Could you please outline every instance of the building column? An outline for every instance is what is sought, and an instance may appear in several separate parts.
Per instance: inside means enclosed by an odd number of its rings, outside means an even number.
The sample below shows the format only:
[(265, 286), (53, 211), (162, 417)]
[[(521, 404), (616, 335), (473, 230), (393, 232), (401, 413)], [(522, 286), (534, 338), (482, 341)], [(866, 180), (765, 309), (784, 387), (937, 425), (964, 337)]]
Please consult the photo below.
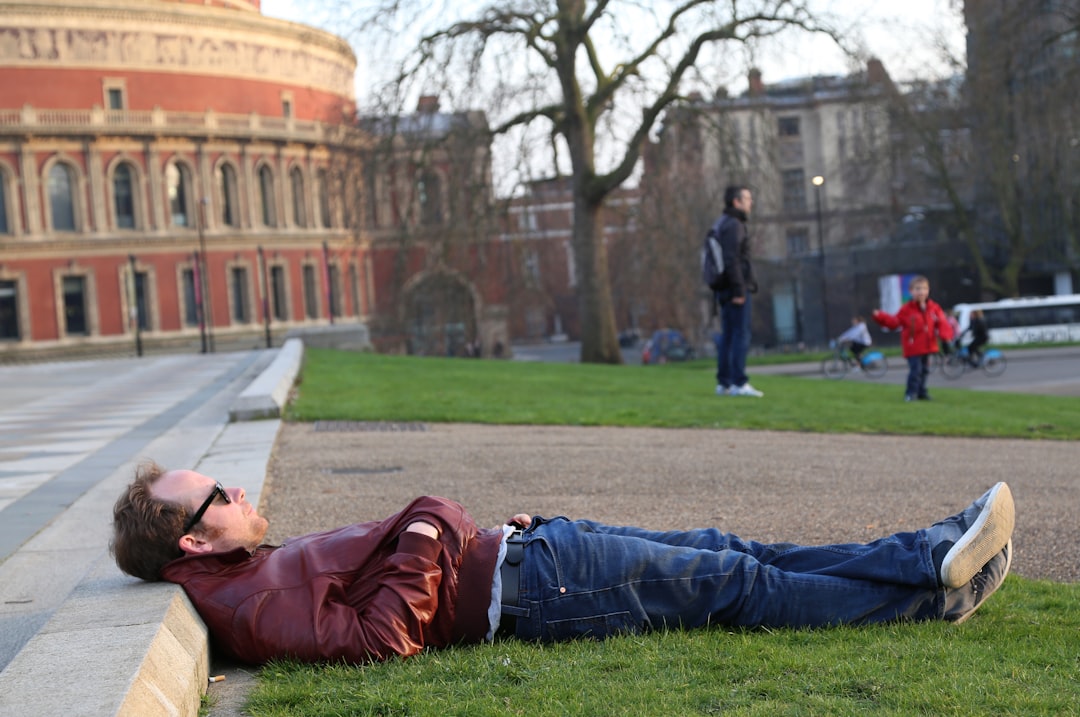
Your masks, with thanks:
[(238, 180), (241, 185), (237, 192), (246, 199), (243, 213), (244, 221), (244, 228), (250, 229), (259, 225), (256, 215), (256, 193), (258, 189), (256, 185), (256, 179), (254, 175), (252, 158), (247, 144), (240, 144), (240, 176)]
[(212, 173), (209, 159), (203, 142), (198, 142), (195, 151), (198, 170), (199, 185), (196, 189), (196, 203), (200, 206), (196, 210), (202, 212), (201, 219), (204, 223), (204, 228), (212, 230), (218, 228), (220, 216), (217, 203), (213, 195)]
[(166, 228), (162, 176), (159, 153), (154, 143), (147, 143), (145, 151), (146, 161), (146, 172), (149, 180), (150, 196), (149, 206), (150, 210), (149, 224), (151, 229), (160, 231)]
[(318, 230), (320, 226), (320, 220), (316, 214), (314, 169), (311, 154), (311, 147), (309, 144), (305, 151), (304, 160), (302, 164), (302, 169), (304, 176), (305, 197), (303, 199), (307, 214), (307, 225), (309, 230)]
[(108, 227), (105, 190), (105, 179), (100, 150), (95, 144), (85, 143), (84, 148), (90, 192), (90, 217), (89, 228), (92, 233), (101, 233), (107, 231)]
[(276, 194), (278, 195), (277, 208), (277, 213), (278, 227), (286, 229), (294, 225), (290, 221), (290, 212), (286, 206), (287, 199), (291, 194), (291, 190), (287, 186), (289, 182), (285, 158), (283, 152), (283, 148), (279, 145), (276, 150), (277, 168), (279, 180), (276, 184), (277, 188)]
[(22, 177), (22, 188), (21, 197), (25, 213), (24, 225), (27, 234), (38, 235), (42, 233), (43, 229), (41, 212), (40, 185), (37, 165), (35, 159), (35, 152), (24, 143), (20, 143), (19, 148), (20, 170)]

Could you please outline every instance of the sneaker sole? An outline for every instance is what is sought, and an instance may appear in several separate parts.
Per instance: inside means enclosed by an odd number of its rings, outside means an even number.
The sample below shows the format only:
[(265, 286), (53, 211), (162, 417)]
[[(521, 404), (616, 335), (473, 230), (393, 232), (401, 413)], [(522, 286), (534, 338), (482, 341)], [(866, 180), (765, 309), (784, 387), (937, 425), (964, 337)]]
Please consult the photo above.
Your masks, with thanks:
[(959, 588), (968, 583), (993, 557), (1004, 549), (1011, 537), (1015, 522), (1014, 502), (1008, 485), (1002, 482), (995, 487), (975, 522), (953, 546), (942, 561), (941, 578), (943, 585), (950, 588)]
[(1006, 563), (1001, 580), (996, 583), (993, 588), (984, 594), (982, 599), (968, 612), (956, 620), (951, 623), (957, 625), (964, 623), (980, 608), (982, 604), (1001, 587), (1010, 570), (1013, 553), (1011, 538), (1006, 544), (1007, 553), (1006, 558)]

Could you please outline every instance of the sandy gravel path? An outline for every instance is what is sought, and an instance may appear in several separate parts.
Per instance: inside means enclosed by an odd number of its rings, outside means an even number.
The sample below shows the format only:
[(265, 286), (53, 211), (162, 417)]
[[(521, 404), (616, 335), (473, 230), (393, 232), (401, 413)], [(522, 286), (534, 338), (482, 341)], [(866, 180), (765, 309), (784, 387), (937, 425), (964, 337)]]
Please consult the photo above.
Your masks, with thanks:
[(424, 424), (416, 426), (359, 425), (360, 430), (316, 430), (315, 424), (285, 424), (279, 434), (261, 509), (271, 520), (270, 540), (354, 522), (385, 517), (419, 494), (441, 495), (463, 502), (481, 525), (495, 525), (516, 512), (577, 517), (658, 529), (715, 526), (749, 539), (808, 543), (864, 541), (900, 530), (916, 529), (961, 509), (997, 480), (1008, 480), (1017, 503), (1014, 572), (1027, 577), (1080, 582), (1080, 520), (1080, 442), (1062, 442), (736, 431)]

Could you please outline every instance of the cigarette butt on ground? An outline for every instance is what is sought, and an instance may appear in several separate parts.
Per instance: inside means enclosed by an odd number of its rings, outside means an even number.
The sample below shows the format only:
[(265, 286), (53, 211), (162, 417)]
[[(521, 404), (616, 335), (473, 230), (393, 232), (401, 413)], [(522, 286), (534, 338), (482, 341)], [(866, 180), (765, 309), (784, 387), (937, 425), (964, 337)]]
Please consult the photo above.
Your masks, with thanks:
[(214, 676), (208, 676), (208, 682), (213, 683), (224, 681), (226, 679), (224, 675), (218, 675)]

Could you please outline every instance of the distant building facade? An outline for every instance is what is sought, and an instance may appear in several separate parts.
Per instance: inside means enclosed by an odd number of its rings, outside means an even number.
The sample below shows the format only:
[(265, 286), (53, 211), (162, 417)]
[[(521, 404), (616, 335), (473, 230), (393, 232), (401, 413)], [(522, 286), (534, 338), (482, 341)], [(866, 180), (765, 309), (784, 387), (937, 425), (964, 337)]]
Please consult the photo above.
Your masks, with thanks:
[(370, 284), (377, 289), (373, 295), (369, 323), (373, 343), (379, 350), (431, 356), (509, 357), (511, 340), (507, 302), (511, 289), (504, 246), (494, 241), (493, 196), (490, 128), (482, 111), (442, 112), (437, 95), (420, 96), (415, 112), (394, 116), (361, 117), (359, 127), (372, 142), (353, 157), (362, 177), (363, 194), (355, 196), (357, 216), (361, 217), (360, 249), (366, 258)]
[[(412, 114), (360, 118), (359, 127), (371, 141), (354, 159), (363, 176), (364, 194), (357, 197), (356, 215), (360, 218), (359, 249), (365, 259), (370, 285), (375, 288), (368, 322), (373, 344), (380, 350), (421, 355), (509, 357), (513, 341), (580, 340), (580, 308), (572, 244), (573, 202), (571, 179), (564, 177), (534, 181), (510, 198), (495, 198), (492, 177), (492, 135), (483, 112), (444, 112), (437, 96), (422, 96)], [(605, 206), (605, 241), (613, 247), (633, 230), (639, 194), (637, 188), (615, 191)]]
[(258, 0), (96, 0), (10, 0), (0, 18), (0, 310), (0, 357), (34, 349), (67, 351), (125, 345), (135, 337), (165, 345), (260, 337), (264, 330), (362, 320), (370, 308), (364, 265), (343, 199), (350, 191), (336, 161), (342, 147), (361, 142), (353, 127), (355, 57), (344, 40), (312, 28), (262, 17)]
[(767, 85), (758, 70), (750, 71), (747, 91), (736, 97), (722, 95), (709, 100), (699, 98), (686, 103), (666, 119), (657, 151), (664, 159), (654, 165), (666, 182), (679, 175), (697, 178), (689, 183), (711, 207), (713, 218), (721, 212), (724, 184), (744, 184), (752, 189), (755, 199), (751, 224), (757, 268), (763, 291), (755, 315), (755, 336), (769, 344), (816, 342), (843, 329), (841, 316), (849, 312), (839, 293), (845, 288), (829, 286), (829, 263), (834, 251), (890, 232), (894, 214), (891, 181), (889, 104), (894, 87), (880, 60), (870, 60), (865, 71), (848, 76), (814, 76)]
[[(511, 330), (514, 336), (527, 340), (580, 338), (580, 301), (573, 243), (573, 197), (572, 178), (557, 177), (530, 182), (521, 195), (506, 200), (501, 209), (503, 213), (498, 240), (512, 260), (509, 266), (514, 287), (509, 298)], [(622, 255), (628, 238), (636, 235), (640, 195), (639, 187), (618, 188), (608, 196), (603, 212), (604, 241), (607, 247), (617, 325), (624, 329), (638, 327), (638, 297), (620, 285), (620, 263), (628, 258)]]

